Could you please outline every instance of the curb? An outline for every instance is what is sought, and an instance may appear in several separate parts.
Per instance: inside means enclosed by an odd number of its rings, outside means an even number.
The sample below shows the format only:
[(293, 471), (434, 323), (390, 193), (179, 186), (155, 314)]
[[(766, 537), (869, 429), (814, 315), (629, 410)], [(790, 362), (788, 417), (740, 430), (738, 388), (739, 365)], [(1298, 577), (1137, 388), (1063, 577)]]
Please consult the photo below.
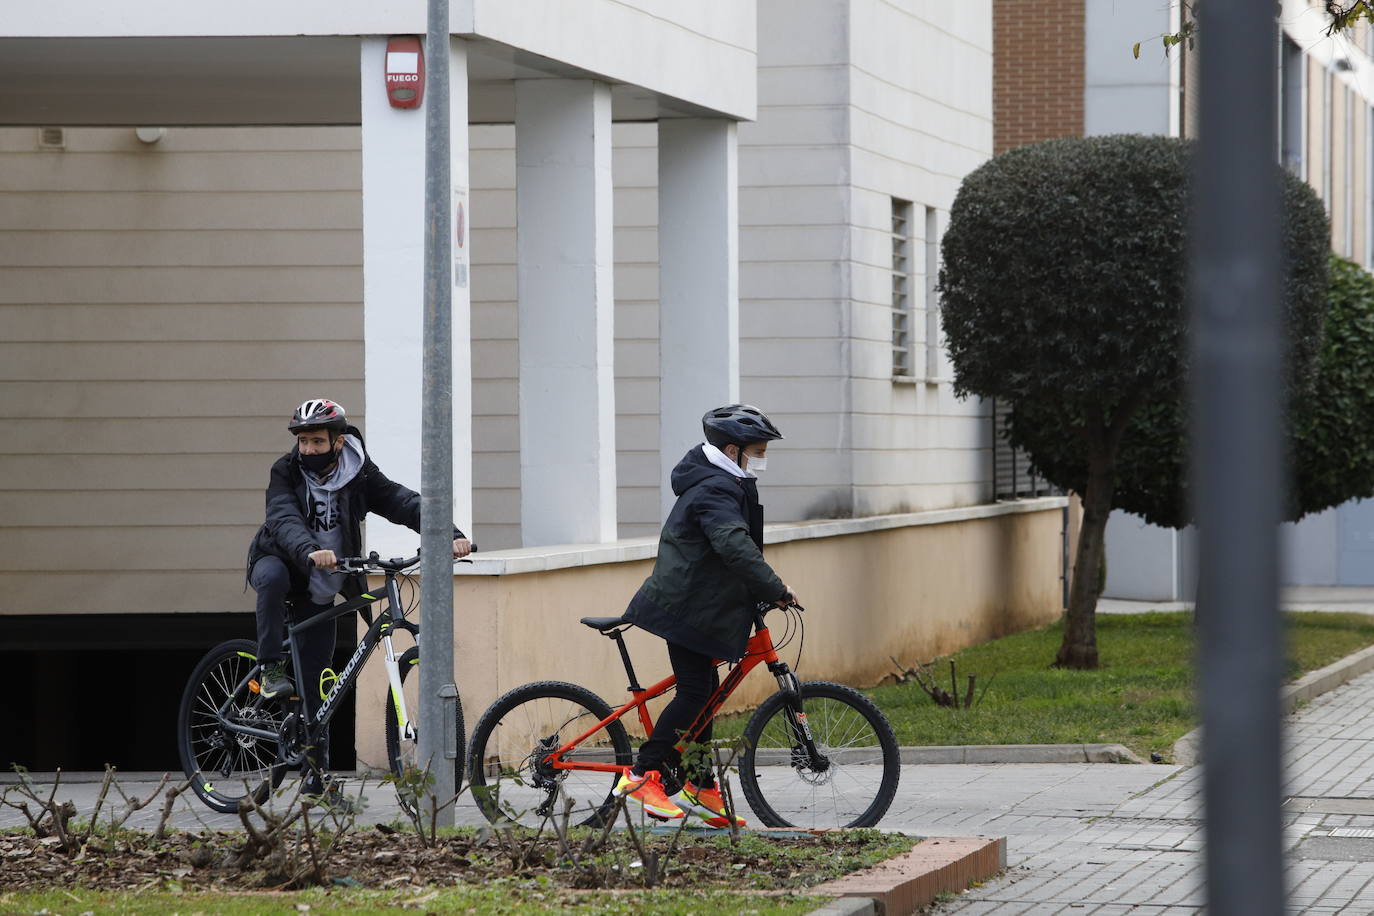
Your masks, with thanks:
[(1079, 744), (1039, 745), (1010, 745), (922, 746), (900, 748), (902, 764), (996, 764), (1017, 763), (1038, 764), (1078, 763), (1145, 763), (1140, 757), (1121, 744)]
[[(1355, 678), (1374, 670), (1374, 645), (1309, 673), (1294, 683), (1283, 688), (1280, 697), (1281, 710), (1285, 715), (1294, 711), (1299, 703), (1310, 700), (1347, 683)], [(1193, 766), (1201, 761), (1201, 727), (1187, 733), (1176, 741), (1172, 750), (1175, 764), (1183, 766)]]
[(811, 894), (834, 894), (841, 898), (809, 912), (806, 916), (909, 916), (944, 892), (959, 893), (973, 882), (988, 880), (1006, 868), (1007, 842), (1006, 837), (930, 837), (920, 842), (908, 852), (871, 867), (822, 884), (808, 890)]
[(839, 898), (820, 908), (808, 912), (803, 916), (878, 916), (877, 905), (875, 900), (865, 897)]

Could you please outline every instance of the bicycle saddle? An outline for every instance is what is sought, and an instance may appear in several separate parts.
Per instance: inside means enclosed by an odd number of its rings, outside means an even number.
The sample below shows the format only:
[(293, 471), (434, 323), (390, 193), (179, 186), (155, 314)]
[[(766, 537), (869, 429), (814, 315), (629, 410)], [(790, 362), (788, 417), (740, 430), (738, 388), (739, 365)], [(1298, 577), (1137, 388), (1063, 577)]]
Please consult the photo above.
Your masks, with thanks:
[(624, 625), (631, 625), (622, 616), (617, 617), (584, 617), (580, 619), (581, 623), (598, 631), (604, 634), (617, 627)]

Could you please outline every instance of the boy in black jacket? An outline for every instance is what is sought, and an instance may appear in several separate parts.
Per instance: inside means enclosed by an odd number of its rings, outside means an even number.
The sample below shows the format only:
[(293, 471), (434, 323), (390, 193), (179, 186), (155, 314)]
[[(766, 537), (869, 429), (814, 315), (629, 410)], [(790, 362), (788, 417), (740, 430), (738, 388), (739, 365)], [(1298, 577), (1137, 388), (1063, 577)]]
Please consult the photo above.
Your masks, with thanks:
[[(687, 774), (682, 791), (671, 800), (666, 796), (659, 773), (664, 762), (681, 758), (676, 743), (688, 731), (719, 685), (716, 659), (734, 661), (742, 659), (758, 603), (786, 605), (798, 600), (762, 557), (763, 513), (757, 494), (756, 472), (765, 469), (768, 442), (784, 438), (771, 421), (753, 406), (734, 404), (708, 412), (702, 420), (706, 441), (690, 450), (673, 470), (670, 481), (678, 498), (663, 528), (654, 570), (632, 600), (624, 619), (668, 641), (668, 652), (677, 683), (674, 699), (665, 707), (633, 766), (625, 768), (615, 791), (642, 805), (649, 814), (664, 819), (680, 818), (689, 810), (713, 826), (728, 826), (730, 818), (709, 765)], [(712, 728), (708, 721), (696, 740), (709, 743)]]
[[(361, 576), (347, 576), (335, 570), (339, 557), (362, 555), (361, 523), (369, 511), (419, 532), (421, 499), (417, 493), (387, 478), (367, 456), (359, 430), (349, 425), (342, 407), (328, 399), (311, 399), (299, 405), (287, 427), (296, 438), (296, 447), (274, 462), (266, 495), (266, 517), (249, 548), (248, 579), (255, 591), (259, 660), (265, 665), (260, 689), (263, 697), (290, 696), (295, 687), (286, 672), (283, 656), (283, 628), (288, 608), (296, 619), (306, 619), (334, 604), (339, 593), (347, 599), (361, 594), (366, 586)], [(300, 634), (301, 690), (308, 714), (313, 715), (320, 702), (318, 680), (331, 657), (338, 623), (312, 626)], [(465, 557), (472, 549), (465, 535), (454, 529), (453, 557)], [(319, 795), (319, 773), (312, 773), (306, 792)]]

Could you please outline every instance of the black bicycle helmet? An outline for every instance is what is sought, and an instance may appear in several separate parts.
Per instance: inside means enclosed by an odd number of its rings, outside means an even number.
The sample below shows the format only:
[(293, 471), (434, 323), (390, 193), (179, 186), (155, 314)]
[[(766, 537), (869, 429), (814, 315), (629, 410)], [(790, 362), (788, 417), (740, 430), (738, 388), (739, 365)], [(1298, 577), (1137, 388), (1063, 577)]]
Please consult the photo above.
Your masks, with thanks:
[(294, 434), (304, 430), (325, 429), (338, 433), (345, 431), (347, 422), (344, 409), (336, 403), (327, 399), (311, 399), (302, 403), (295, 411), (288, 426), (288, 430)]
[(742, 446), (757, 442), (779, 440), (784, 438), (773, 423), (759, 410), (751, 405), (731, 404), (707, 412), (702, 420), (706, 441), (719, 448), (727, 444)]

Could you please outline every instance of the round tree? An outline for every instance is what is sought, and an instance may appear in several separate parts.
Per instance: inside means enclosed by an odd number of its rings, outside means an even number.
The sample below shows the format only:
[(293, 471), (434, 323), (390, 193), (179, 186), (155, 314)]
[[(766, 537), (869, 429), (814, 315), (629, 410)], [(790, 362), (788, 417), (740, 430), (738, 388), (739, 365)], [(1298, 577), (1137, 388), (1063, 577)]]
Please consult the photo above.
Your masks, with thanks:
[[(942, 316), (958, 392), (996, 398), (1012, 405), (1012, 435), (1046, 479), (1081, 495), (1083, 520), (1064, 634), (1056, 665), (1096, 667), (1095, 607), (1100, 593), (1105, 526), (1124, 480), (1122, 456), (1135, 447), (1139, 422), (1168, 422), (1181, 403), (1187, 351), (1184, 302), (1190, 142), (1170, 138), (1124, 135), (1047, 141), (999, 155), (968, 176), (956, 197), (943, 243)], [(1307, 385), (1321, 337), (1329, 233), (1322, 205), (1305, 185), (1285, 173), (1285, 239), (1289, 264), (1285, 295), (1292, 347), (1289, 377)]]
[[(1374, 412), (1374, 277), (1352, 262), (1332, 255), (1322, 344), (1312, 383), (1296, 391), (1290, 408), (1289, 445), (1292, 478), (1286, 517), (1294, 521), (1354, 499), (1374, 496), (1374, 425), (1366, 421)], [(1190, 523), (1186, 394), (1181, 388), (1140, 410), (1124, 435), (1118, 461), (1114, 506), (1159, 526), (1180, 528)], [(1045, 404), (1014, 406), (1008, 424), (1009, 442), (1029, 454), (1046, 475), (1079, 492), (1087, 479), (1083, 455), (1056, 435), (1053, 415), (1047, 417)]]

